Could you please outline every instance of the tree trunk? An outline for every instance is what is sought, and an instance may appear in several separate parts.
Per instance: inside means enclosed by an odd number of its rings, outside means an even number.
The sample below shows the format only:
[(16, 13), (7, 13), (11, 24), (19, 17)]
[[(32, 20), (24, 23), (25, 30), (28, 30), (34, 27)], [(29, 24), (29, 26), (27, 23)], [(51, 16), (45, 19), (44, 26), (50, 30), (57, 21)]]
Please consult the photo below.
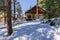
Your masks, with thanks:
[(38, 0), (37, 0), (36, 9), (36, 17), (38, 20)]
[(7, 19), (7, 25), (8, 35), (9, 37), (12, 33), (13, 32), (12, 29), (11, 17), (11, 2), (12, 4), (11, 0), (6, 0), (6, 7)]
[(15, 4), (16, 0), (14, 0), (14, 23), (15, 21)]

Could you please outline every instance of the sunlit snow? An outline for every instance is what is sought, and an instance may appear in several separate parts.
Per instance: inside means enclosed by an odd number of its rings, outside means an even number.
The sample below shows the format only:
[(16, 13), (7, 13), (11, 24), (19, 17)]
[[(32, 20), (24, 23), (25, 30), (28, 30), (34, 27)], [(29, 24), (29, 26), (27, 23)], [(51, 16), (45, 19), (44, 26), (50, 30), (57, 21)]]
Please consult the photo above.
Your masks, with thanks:
[[(13, 27), (13, 31), (12, 35), (8, 37), (6, 36), (7, 34), (7, 28), (4, 28), (0, 29), (0, 40), (59, 40), (60, 38), (60, 26), (56, 28), (55, 26), (51, 26), (48, 24), (43, 24), (38, 21), (34, 21), (28, 22), (24, 21), (26, 22), (20, 22), (22, 23), (18, 22), (12, 25)], [(20, 24), (17, 24), (18, 23)], [(15, 24), (16, 24), (16, 25), (15, 26)]]

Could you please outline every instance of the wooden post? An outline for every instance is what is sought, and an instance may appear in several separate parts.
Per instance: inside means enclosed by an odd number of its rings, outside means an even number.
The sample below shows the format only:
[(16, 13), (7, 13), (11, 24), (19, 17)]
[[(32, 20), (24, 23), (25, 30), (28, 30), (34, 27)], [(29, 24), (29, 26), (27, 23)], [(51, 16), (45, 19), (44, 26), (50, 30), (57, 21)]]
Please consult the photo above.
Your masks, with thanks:
[(11, 0), (6, 0), (6, 7), (7, 19), (7, 31), (8, 29), (7, 33), (8, 31), (8, 35), (9, 37), (12, 33), (12, 28), (11, 17), (11, 2), (12, 4)]

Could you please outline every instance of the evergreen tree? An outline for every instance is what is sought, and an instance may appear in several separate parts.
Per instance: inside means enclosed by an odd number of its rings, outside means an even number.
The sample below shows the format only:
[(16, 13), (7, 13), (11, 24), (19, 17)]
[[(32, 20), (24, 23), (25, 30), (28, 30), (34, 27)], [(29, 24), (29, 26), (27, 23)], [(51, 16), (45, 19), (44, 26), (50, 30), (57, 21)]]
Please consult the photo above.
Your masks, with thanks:
[(59, 17), (60, 15), (60, 2), (59, 4), (60, 0), (44, 0), (40, 3), (45, 4), (41, 6), (45, 8), (47, 13), (49, 17), (49, 19), (53, 17)]
[[(16, 0), (12, 0), (14, 1), (14, 19), (15, 19), (15, 14), (16, 12), (15, 8), (16, 10), (15, 4), (16, 6)], [(15, 21), (15, 20), (14, 20), (14, 21)]]
[(6, 0), (6, 7), (7, 19), (7, 25), (8, 35), (9, 37), (12, 33), (13, 32), (12, 29), (11, 17), (11, 0)]
[(16, 5), (16, 13), (17, 11), (19, 15), (18, 16), (20, 19), (22, 12), (21, 6), (19, 2), (17, 2)]

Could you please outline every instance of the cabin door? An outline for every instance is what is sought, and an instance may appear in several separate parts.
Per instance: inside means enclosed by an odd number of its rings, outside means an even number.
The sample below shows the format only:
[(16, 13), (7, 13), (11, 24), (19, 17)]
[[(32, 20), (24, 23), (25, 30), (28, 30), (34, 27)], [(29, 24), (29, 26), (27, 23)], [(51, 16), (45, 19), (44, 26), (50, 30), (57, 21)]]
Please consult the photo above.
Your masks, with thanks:
[(31, 19), (31, 15), (28, 15), (28, 19)]

